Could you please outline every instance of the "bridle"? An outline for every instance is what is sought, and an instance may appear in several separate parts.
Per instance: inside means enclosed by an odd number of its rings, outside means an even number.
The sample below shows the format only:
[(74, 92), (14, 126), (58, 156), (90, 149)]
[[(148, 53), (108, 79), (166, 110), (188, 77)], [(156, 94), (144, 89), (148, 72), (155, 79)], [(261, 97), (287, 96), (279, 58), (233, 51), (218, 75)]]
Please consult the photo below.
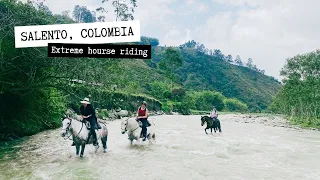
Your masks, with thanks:
[[(70, 122), (68, 126), (67, 127), (67, 128), (61, 130), (65, 130), (67, 134), (69, 132), (71, 124), (73, 119), (72, 119), (68, 117), (65, 117), (67, 118), (63, 118), (66, 119), (70, 120)], [(76, 136), (77, 138), (78, 136), (82, 130), (83, 126), (84, 123), (82, 121), (82, 125), (80, 130)], [(63, 139), (67, 140), (65, 139), (73, 140), (69, 138), (73, 135), (72, 134), (71, 132), (70, 135), (66, 138)]]
[[(129, 130), (127, 130), (128, 122), (128, 120), (129, 118), (124, 121), (126, 121), (126, 125), (124, 129), (122, 127), (120, 128), (126, 132)], [(131, 133), (138, 129), (140, 127), (138, 123), (138, 126), (134, 129), (129, 131)]]

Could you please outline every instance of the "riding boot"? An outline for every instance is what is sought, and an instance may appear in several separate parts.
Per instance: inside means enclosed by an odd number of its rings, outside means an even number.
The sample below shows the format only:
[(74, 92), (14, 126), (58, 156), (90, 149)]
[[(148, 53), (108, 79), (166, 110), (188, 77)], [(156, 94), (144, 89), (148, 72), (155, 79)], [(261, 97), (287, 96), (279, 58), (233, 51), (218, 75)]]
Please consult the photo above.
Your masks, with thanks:
[(142, 132), (143, 136), (143, 141), (146, 141), (147, 135), (147, 128), (145, 126), (142, 131), (144, 132)]
[(95, 132), (92, 133), (93, 139), (93, 144), (94, 146), (98, 145), (97, 141), (97, 137)]

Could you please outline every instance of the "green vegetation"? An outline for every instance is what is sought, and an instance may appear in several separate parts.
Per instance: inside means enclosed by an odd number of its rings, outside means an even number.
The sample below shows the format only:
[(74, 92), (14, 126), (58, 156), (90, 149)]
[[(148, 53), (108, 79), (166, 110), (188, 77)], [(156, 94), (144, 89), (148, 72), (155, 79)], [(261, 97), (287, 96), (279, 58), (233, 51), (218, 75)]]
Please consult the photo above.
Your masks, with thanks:
[(232, 99), (224, 99), (223, 104), (224, 102), (225, 108), (226, 110), (232, 112), (243, 112), (248, 110), (248, 106), (240, 101), (236, 99), (230, 98)]
[(319, 129), (320, 123), (320, 56), (320, 52), (318, 49), (317, 51), (295, 56), (295, 57), (287, 59), (286, 64), (280, 74), (285, 77), (285, 80), (283, 81), (284, 85), (279, 92), (275, 97), (272, 103), (269, 108), (270, 112), (280, 113), (288, 116), (291, 121), (296, 124), (301, 124), (306, 127), (318, 127)]
[[(208, 50), (204, 46), (192, 41), (178, 47), (160, 47), (158, 39), (145, 37), (135, 44), (150, 44), (152, 48), (152, 60), (75, 58), (47, 58), (47, 48), (24, 48), (16, 49), (14, 43), (14, 26), (57, 24), (66, 24), (79, 22), (86, 23), (100, 21), (104, 21), (105, 16), (99, 16), (82, 6), (76, 6), (72, 14), (74, 20), (70, 17), (69, 12), (64, 12), (60, 15), (55, 15), (42, 3), (35, 3), (30, 1), (26, 3), (8, 0), (2, 0), (0, 4), (0, 60), (0, 100), (3, 102), (0, 109), (1, 116), (0, 121), (1, 130), (0, 135), (0, 140), (30, 135), (46, 129), (56, 128), (60, 126), (60, 119), (63, 112), (68, 108), (72, 108), (77, 112), (79, 108), (79, 100), (87, 96), (91, 98), (95, 107), (102, 109), (112, 109), (121, 108), (134, 112), (141, 101), (146, 100), (150, 110), (162, 110), (166, 112), (176, 111), (185, 114), (190, 114), (196, 111), (210, 111), (214, 105), (219, 111), (258, 112), (265, 110), (272, 101), (272, 97), (282, 85), (273, 78), (267, 76), (253, 64), (251, 59), (246, 65), (238, 55), (234, 61), (231, 55), (226, 56), (222, 54), (220, 50)], [(101, 7), (97, 7), (97, 12), (106, 12), (103, 7), (107, 3), (111, 3), (115, 10), (116, 20), (124, 20), (133, 19), (133, 10), (136, 6), (136, 0), (131, 0), (126, 2), (112, 1), (103, 1)], [(107, 116), (109, 111), (103, 110), (99, 116)]]

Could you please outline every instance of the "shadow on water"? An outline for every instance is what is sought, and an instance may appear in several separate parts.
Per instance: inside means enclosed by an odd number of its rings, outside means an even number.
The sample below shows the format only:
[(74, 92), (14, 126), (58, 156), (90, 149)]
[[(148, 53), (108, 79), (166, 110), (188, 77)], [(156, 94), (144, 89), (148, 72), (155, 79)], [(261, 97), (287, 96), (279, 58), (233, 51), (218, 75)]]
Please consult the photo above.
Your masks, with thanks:
[(151, 151), (154, 149), (151, 147), (155, 145), (150, 146), (152, 145), (148, 145), (148, 143), (140, 142), (134, 142), (131, 146), (130, 142), (127, 146), (127, 149), (129, 149), (143, 151)]
[(4, 158), (8, 158), (10, 159), (15, 157), (14, 155), (22, 149), (21, 145), (20, 147), (19, 145), (23, 143), (24, 141), (28, 140), (29, 137), (25, 137), (18, 140), (10, 141), (5, 142), (3, 141), (0, 142), (0, 160), (2, 160)]

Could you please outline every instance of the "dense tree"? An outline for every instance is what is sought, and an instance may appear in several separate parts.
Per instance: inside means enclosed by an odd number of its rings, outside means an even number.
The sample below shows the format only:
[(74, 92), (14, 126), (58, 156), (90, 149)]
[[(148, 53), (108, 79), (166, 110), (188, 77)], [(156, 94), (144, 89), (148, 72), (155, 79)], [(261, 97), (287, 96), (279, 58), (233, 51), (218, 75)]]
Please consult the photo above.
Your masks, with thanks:
[(164, 70), (165, 71), (168, 78), (171, 79), (171, 91), (173, 87), (173, 80), (174, 82), (177, 78), (176, 74), (173, 73), (182, 65), (182, 61), (183, 62), (179, 51), (171, 47), (170, 47), (166, 49), (163, 55), (163, 59), (160, 61), (159, 65), (160, 69)]
[(247, 67), (251, 69), (254, 69), (254, 66), (252, 58), (249, 58), (246, 64), (246, 68)]
[(149, 45), (153, 46), (157, 46), (159, 45), (159, 41), (158, 39), (149, 37), (141, 36), (141, 42), (136, 43), (138, 44)]
[(87, 7), (83, 6), (76, 5), (74, 8), (73, 12), (73, 16), (76, 21), (80, 23), (85, 23), (96, 22), (97, 20), (96, 15), (95, 17), (95, 12), (93, 12), (87, 9)]
[[(118, 65), (126, 60), (115, 61), (111, 59), (107, 59), (67, 58), (47, 58), (47, 48), (14, 48), (14, 27), (18, 26), (56, 24), (76, 23), (65, 15), (52, 15), (49, 9), (42, 4), (33, 2), (23, 3), (16, 1), (4, 0), (0, 2), (0, 11), (1, 23), (0, 33), (1, 37), (0, 46), (0, 99), (9, 102), (15, 102), (11, 104), (7, 103), (5, 107), (1, 107), (0, 127), (4, 127), (5, 132), (0, 132), (0, 139), (3, 139), (2, 135), (14, 132), (19, 136), (32, 134), (44, 129), (56, 127), (60, 124), (59, 119), (66, 106), (65, 93), (75, 98), (83, 98), (76, 94), (80, 91), (74, 89), (75, 84), (77, 87), (88, 86), (95, 90), (96, 83), (101, 84), (100, 88), (110, 88), (115, 84), (121, 87), (128, 84), (125, 79), (119, 77), (126, 73)], [(79, 12), (77, 17), (80, 22), (88, 22), (93, 20), (88, 16), (80, 16)], [(78, 6), (78, 10), (90, 14), (86, 8)], [(75, 80), (79, 83), (72, 83), (71, 80)]]
[(220, 49), (215, 49), (214, 51), (214, 55), (212, 55), (222, 60), (224, 60), (224, 56)]
[(226, 56), (225, 60), (227, 61), (225, 62), (232, 63), (233, 63), (233, 59), (232, 55), (228, 55), (229, 56)]
[(196, 48), (197, 47), (199, 43), (195, 42), (197, 41), (192, 40), (190, 41), (189, 41), (179, 46), (182, 48)]
[(234, 61), (236, 65), (241, 66), (243, 66), (244, 65), (239, 55), (237, 55), (235, 61)]
[(317, 51), (295, 56), (292, 58), (288, 58), (285, 65), (282, 70), (281, 75), (285, 77), (283, 81), (284, 85), (280, 92), (275, 96), (273, 103), (269, 109), (275, 112), (279, 112), (289, 116), (300, 123), (303, 123), (309, 125), (313, 125), (320, 126), (319, 120), (320, 118), (320, 57), (320, 52), (318, 49)]
[[(126, 1), (120, 0), (102, 0), (102, 3), (107, 4), (107, 3), (111, 3), (114, 8), (115, 15), (116, 17), (116, 21), (120, 20), (123, 21), (134, 20), (134, 15), (133, 17), (134, 10), (137, 6), (137, 1), (135, 0), (130, 0)], [(100, 7), (96, 9), (98, 12), (105, 13), (107, 12), (104, 7)], [(106, 16), (100, 16), (97, 18), (101, 21), (104, 21), (105, 17)]]

